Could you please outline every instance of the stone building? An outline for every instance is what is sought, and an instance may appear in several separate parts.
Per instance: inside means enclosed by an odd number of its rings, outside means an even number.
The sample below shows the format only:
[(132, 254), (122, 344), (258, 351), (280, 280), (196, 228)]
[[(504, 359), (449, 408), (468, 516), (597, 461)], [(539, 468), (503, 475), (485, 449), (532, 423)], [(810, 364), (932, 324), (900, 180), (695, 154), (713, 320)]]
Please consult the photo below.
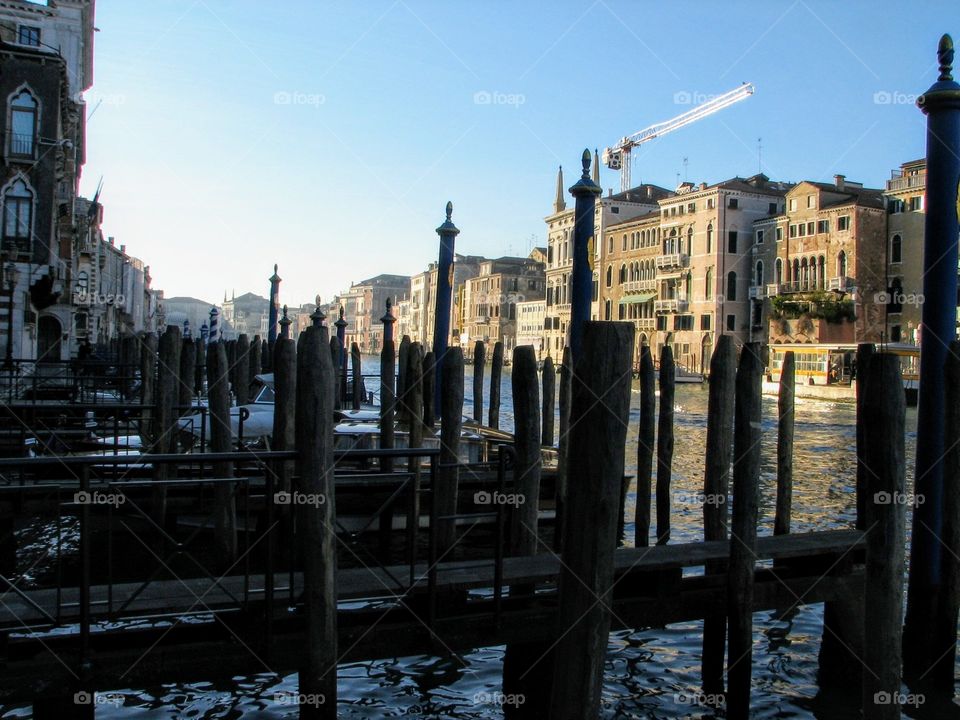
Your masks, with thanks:
[(248, 292), (238, 297), (233, 294), (229, 301), (225, 295), (221, 311), (222, 335), (224, 339), (235, 339), (241, 334), (246, 334), (251, 341), (255, 336), (259, 336), (264, 340), (267, 335), (267, 327), (269, 320), (269, 300), (252, 292)]
[(546, 306), (545, 299), (517, 302), (516, 307), (517, 324), (516, 329), (516, 347), (528, 345), (534, 347), (538, 361), (545, 357), (544, 322)]
[(354, 284), (347, 290), (337, 295), (325, 309), (328, 324), (336, 321), (339, 315), (339, 307), (344, 307), (344, 319), (347, 323), (345, 330), (345, 344), (349, 349), (355, 341), (363, 354), (378, 354), (382, 348), (382, 324), (380, 319), (384, 315), (387, 297), (394, 306), (400, 299), (410, 295), (411, 278), (407, 276), (381, 274)]
[(502, 257), (497, 259), (484, 260), (480, 264), (479, 274), (466, 282), (464, 287), (462, 333), (461, 341), (467, 352), (471, 354), (476, 341), (483, 341), (487, 347), (487, 355), (491, 356), (496, 342), (503, 342), (505, 357), (509, 358), (517, 342), (517, 303), (544, 299), (545, 271), (544, 264), (532, 258)]
[(881, 191), (864, 187), (837, 174), (834, 183), (800, 182), (786, 194), (786, 206), (782, 213), (754, 222), (753, 254), (747, 275), (752, 307), (751, 328), (754, 339), (775, 342), (879, 342), (885, 334), (887, 271), (885, 254), (887, 229), (886, 202)]
[(902, 164), (886, 182), (884, 193), (887, 203), (887, 285), (889, 289), (885, 335), (891, 342), (905, 342), (916, 344), (921, 320), (923, 253), (925, 210), (926, 160), (920, 159)]

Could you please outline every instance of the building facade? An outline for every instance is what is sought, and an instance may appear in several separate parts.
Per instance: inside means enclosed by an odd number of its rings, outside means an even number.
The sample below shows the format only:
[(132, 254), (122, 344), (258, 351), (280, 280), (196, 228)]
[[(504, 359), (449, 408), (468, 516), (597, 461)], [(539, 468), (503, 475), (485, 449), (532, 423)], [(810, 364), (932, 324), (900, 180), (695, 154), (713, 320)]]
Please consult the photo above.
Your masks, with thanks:
[(516, 332), (516, 346), (534, 346), (538, 362), (546, 357), (545, 349), (544, 324), (546, 305), (545, 299), (518, 302), (516, 306), (517, 321)]
[(886, 336), (892, 342), (918, 343), (923, 289), (922, 282), (925, 215), (926, 165), (925, 158), (904, 163), (891, 174), (885, 185), (884, 195), (887, 201), (887, 239), (888, 281), (889, 293), (886, 322)]

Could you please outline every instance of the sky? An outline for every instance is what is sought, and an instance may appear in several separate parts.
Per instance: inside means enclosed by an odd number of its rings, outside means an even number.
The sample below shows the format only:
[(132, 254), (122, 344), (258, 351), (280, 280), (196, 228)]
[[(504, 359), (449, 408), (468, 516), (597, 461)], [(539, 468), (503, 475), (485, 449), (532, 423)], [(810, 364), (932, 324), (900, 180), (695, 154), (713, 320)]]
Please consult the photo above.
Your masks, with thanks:
[[(836, 173), (878, 188), (901, 163), (924, 156), (925, 120), (914, 101), (937, 77), (936, 46), (942, 32), (960, 32), (955, 3), (775, 1), (683, 2), (383, 1), (97, 0), (93, 87), (88, 92), (87, 158), (80, 189), (89, 198), (103, 178), (104, 231), (149, 265), (154, 285), (168, 297), (187, 295), (218, 302), (226, 292), (267, 294), (274, 263), (280, 267), (282, 302), (293, 306), (335, 293), (378, 273), (414, 274), (436, 259), (445, 203), (453, 201), (458, 253), (490, 256), (524, 255), (547, 238), (543, 219), (551, 212), (558, 165), (563, 165), (566, 188), (575, 182), (583, 148), (600, 148), (746, 82), (755, 84), (755, 95), (706, 119), (643, 145), (635, 155), (633, 183), (649, 182), (673, 189), (679, 181), (712, 182), (762, 171), (776, 181), (831, 180)], [(619, 174), (602, 167), (601, 186), (619, 191)]]

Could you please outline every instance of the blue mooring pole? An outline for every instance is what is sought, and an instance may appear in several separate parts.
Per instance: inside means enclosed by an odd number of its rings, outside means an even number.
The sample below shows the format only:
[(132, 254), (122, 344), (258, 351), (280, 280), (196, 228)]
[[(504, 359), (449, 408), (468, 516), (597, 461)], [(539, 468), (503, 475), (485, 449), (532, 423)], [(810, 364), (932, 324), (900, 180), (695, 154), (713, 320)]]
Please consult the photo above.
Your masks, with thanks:
[(952, 696), (957, 618), (945, 618), (947, 602), (943, 585), (944, 539), (943, 535), (945, 423), (944, 369), (949, 345), (956, 335), (957, 305), (958, 240), (960, 204), (960, 86), (952, 79), (953, 42), (949, 35), (943, 35), (938, 46), (939, 78), (916, 103), (927, 117), (926, 153), (927, 171), (923, 271), (923, 294), (915, 483), (915, 496), (907, 606), (903, 645), (905, 678), (937, 687), (942, 685)]
[(433, 348), (435, 359), (435, 411), (438, 418), (440, 416), (441, 396), (441, 381), (445, 353), (448, 348), (453, 285), (455, 237), (461, 232), (452, 222), (453, 203), (449, 201), (446, 205), (446, 220), (436, 230), (440, 238), (440, 246), (438, 263)]
[(278, 333), (279, 297), (279, 286), (281, 279), (278, 275), (278, 267), (275, 263), (273, 275), (269, 278), (270, 286), (270, 292), (267, 341), (272, 347), (276, 340)]
[(568, 190), (575, 197), (575, 223), (573, 237), (573, 254), (571, 300), (570, 335), (571, 356), (576, 360), (580, 353), (584, 326), (591, 318), (593, 272), (592, 268), (595, 249), (595, 210), (596, 200), (602, 191), (599, 185), (592, 181), (590, 175), (591, 154), (588, 148), (582, 153), (582, 177)]

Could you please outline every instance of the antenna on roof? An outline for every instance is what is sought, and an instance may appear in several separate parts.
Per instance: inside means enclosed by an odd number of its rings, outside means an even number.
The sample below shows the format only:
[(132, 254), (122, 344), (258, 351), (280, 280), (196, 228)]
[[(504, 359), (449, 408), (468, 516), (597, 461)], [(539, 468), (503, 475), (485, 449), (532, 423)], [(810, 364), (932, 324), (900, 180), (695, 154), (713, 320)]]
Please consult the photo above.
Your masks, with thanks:
[(684, 156), (683, 160), (684, 176), (684, 182), (688, 182), (688, 158)]
[(758, 174), (762, 172), (762, 138), (758, 137), (757, 141), (758, 145)]

